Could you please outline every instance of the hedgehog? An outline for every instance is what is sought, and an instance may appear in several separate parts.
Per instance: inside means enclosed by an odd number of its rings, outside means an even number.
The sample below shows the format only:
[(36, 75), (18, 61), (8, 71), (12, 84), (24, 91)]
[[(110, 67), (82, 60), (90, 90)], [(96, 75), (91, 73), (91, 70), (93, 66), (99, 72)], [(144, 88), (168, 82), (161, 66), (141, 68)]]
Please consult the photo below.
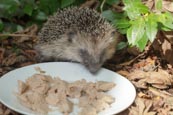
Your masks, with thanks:
[(116, 49), (115, 49), (117, 38), (116, 30), (105, 18), (104, 19), (100, 13), (93, 9), (82, 7), (84, 8), (78, 7), (71, 7), (63, 9), (57, 11), (53, 16), (50, 16), (41, 29), (38, 33), (38, 35), (39, 39), (37, 44), (35, 45), (35, 49), (39, 52), (41, 61), (64, 61), (77, 62), (82, 64), (92, 73), (97, 73), (97, 72), (102, 66), (106, 61), (112, 57)]

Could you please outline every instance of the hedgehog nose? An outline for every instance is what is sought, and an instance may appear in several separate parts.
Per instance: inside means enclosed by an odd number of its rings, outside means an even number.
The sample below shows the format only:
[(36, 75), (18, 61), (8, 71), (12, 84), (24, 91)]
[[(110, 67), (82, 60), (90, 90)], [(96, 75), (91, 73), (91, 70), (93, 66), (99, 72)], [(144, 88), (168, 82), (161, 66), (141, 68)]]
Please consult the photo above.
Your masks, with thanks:
[(101, 65), (99, 64), (92, 64), (88, 67), (89, 71), (93, 74), (96, 74), (99, 70), (101, 67)]

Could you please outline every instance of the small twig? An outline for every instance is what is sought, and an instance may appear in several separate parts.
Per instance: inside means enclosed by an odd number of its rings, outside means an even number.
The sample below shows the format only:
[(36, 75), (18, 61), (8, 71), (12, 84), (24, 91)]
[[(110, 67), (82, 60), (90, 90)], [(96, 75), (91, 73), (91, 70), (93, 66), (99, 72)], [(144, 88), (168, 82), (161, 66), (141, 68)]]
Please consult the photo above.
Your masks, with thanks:
[(144, 52), (140, 54), (131, 60), (126, 62), (124, 62), (118, 65), (124, 66), (132, 64), (133, 62), (137, 60), (137, 59), (145, 54), (145, 52)]
[(116, 9), (117, 10), (119, 11), (117, 12), (123, 12), (123, 8), (122, 7), (115, 4), (113, 4), (112, 7)]
[(0, 34), (0, 37), (5, 36), (20, 37), (36, 37), (36, 35), (32, 35), (22, 34)]
[(101, 13), (103, 11), (103, 7), (106, 1), (107, 0), (103, 0), (100, 7)]

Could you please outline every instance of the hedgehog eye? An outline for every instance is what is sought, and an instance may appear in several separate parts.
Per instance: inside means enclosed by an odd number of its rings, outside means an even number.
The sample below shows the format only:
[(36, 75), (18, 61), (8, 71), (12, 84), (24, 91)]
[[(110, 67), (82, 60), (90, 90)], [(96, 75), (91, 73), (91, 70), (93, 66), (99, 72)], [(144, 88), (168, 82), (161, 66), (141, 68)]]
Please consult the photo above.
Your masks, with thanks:
[(111, 36), (114, 37), (116, 33), (116, 30), (115, 30), (111, 32)]
[(69, 42), (73, 42), (73, 39), (75, 39), (77, 35), (78, 34), (74, 31), (71, 31), (67, 33), (68, 40)]

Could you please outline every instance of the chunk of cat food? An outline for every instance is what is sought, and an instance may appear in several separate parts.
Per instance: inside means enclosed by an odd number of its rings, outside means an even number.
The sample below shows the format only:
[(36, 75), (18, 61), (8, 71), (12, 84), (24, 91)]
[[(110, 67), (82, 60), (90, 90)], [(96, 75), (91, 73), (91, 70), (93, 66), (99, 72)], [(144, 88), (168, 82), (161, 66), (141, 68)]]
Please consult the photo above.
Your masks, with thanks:
[(95, 83), (93, 82), (88, 82), (84, 79), (75, 81), (70, 83), (61, 79), (58, 77), (53, 78), (49, 75), (44, 75), (41, 69), (36, 68), (39, 69), (37, 70), (42, 72), (42, 73), (38, 74), (38, 73), (30, 77), (24, 82), (19, 80), (18, 83), (18, 90), (17, 97), (21, 103), (21, 104), (42, 115), (42, 114), (46, 114), (52, 109), (48, 108), (51, 106), (55, 107), (61, 112), (65, 115), (69, 115), (73, 110), (73, 108), (74, 104), (69, 100), (74, 98), (79, 100), (78, 107), (81, 108), (79, 115), (96, 115), (100, 112), (110, 107), (110, 105), (116, 100), (111, 96), (105, 93), (108, 91), (112, 89), (115, 85), (114, 83), (103, 81), (99, 81)]
[(79, 114), (80, 115), (97, 115), (97, 112), (95, 108), (93, 107), (88, 105), (88, 107), (87, 105), (84, 109), (83, 107)]

